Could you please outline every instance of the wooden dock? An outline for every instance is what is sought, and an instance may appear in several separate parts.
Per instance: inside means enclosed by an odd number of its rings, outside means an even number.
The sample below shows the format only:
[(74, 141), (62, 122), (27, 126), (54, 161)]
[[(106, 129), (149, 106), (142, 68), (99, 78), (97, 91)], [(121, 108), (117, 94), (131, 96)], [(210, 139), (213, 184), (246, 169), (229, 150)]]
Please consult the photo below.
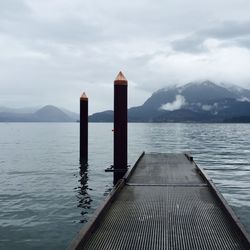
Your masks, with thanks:
[(141, 249), (219, 249), (250, 249), (250, 240), (249, 235), (219, 192), (204, 171), (198, 167), (190, 156), (183, 154), (171, 154), (152, 153), (148, 154), (142, 154), (136, 163), (117, 184), (107, 198), (102, 206), (97, 210), (92, 219), (83, 229), (72, 243), (69, 249), (96, 249), (94, 250)]

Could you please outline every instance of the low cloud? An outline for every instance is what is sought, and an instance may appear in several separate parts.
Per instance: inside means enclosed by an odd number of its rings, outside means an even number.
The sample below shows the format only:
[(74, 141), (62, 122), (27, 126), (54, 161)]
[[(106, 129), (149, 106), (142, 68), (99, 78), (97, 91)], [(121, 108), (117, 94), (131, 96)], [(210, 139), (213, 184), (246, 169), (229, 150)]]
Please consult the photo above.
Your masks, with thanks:
[(184, 106), (186, 104), (185, 97), (181, 95), (176, 95), (176, 99), (171, 103), (167, 103), (161, 106), (161, 109), (169, 111), (172, 111), (177, 110)]
[(236, 100), (239, 100), (237, 101), (244, 102), (250, 102), (250, 99), (246, 97), (242, 97)]
[(176, 51), (184, 52), (189, 53), (203, 53), (209, 51), (209, 47), (206, 41), (213, 40), (218, 42), (216, 43), (222, 47), (233, 46), (249, 48), (250, 46), (250, 38), (249, 34), (250, 30), (250, 21), (248, 20), (246, 21), (226, 21), (212, 25), (203, 29), (198, 30), (182, 38), (172, 41), (171, 44), (172, 48)]
[(218, 108), (218, 103), (213, 103), (215, 104), (211, 105), (206, 104), (201, 106), (201, 107), (203, 111), (207, 111), (216, 110), (217, 106)]
[(202, 108), (202, 110), (206, 111), (210, 111), (213, 107), (212, 105), (203, 105)]

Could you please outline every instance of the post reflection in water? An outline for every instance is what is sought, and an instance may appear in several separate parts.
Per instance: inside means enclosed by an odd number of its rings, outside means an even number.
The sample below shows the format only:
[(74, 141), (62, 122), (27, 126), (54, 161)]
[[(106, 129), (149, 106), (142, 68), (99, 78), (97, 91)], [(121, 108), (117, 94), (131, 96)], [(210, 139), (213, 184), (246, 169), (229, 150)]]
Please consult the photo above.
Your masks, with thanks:
[(78, 207), (81, 208), (82, 208), (81, 213), (82, 216), (80, 220), (80, 223), (85, 223), (89, 220), (88, 219), (87, 215), (91, 207), (92, 200), (88, 192), (90, 189), (88, 186), (88, 165), (86, 164), (81, 164), (80, 162), (80, 168), (79, 166), (80, 171), (79, 172), (80, 178), (79, 180), (80, 186), (78, 186), (78, 192), (77, 196), (78, 200)]

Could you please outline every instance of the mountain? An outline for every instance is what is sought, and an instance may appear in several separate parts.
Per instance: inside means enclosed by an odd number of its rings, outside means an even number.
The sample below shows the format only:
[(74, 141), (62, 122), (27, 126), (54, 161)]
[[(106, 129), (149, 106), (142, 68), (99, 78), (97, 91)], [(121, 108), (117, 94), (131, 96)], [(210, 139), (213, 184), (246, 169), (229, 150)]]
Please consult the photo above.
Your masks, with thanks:
[(89, 121), (92, 122), (113, 122), (113, 111), (111, 110), (107, 110), (109, 111), (99, 112), (94, 114), (89, 117)]
[[(153, 93), (151, 97), (146, 100), (141, 106), (133, 107), (128, 110), (128, 120), (131, 122), (250, 122), (250, 90), (233, 85), (220, 84), (216, 84), (210, 81), (204, 81), (202, 82), (191, 82), (181, 86), (174, 86), (161, 89)], [(0, 122), (74, 122), (79, 120), (79, 114), (74, 113), (65, 109), (50, 105), (40, 108), (33, 108), (13, 109), (5, 107), (0, 107)], [(113, 111), (109, 110), (93, 114), (89, 118), (90, 122), (113, 122)]]
[(73, 121), (68, 115), (58, 108), (54, 106), (50, 105), (48, 105), (40, 109), (33, 114), (33, 117), (37, 120), (35, 121), (42, 122), (44, 121), (49, 122), (69, 122)]
[(61, 110), (66, 114), (72, 119), (75, 121), (79, 120), (80, 119), (80, 115), (74, 112), (68, 110), (64, 108), (60, 107), (60, 111)]
[(1, 106), (0, 107), (0, 113), (13, 113), (20, 114), (33, 113), (40, 109), (42, 107), (34, 107), (18, 108), (12, 108)]
[[(237, 120), (247, 121), (250, 117), (250, 90), (231, 85), (216, 84), (210, 81), (205, 81), (201, 82), (191, 82), (182, 86), (175, 86), (161, 89), (153, 93), (151, 97), (146, 100), (141, 106), (133, 107), (128, 110), (128, 120), (131, 122), (220, 122), (239, 121)], [(106, 122), (112, 121), (113, 116), (112, 111), (105, 111), (91, 115), (89, 120), (95, 122), (99, 121)], [(242, 117), (239, 120), (238, 117)]]
[(56, 107), (51, 105), (47, 105), (33, 112), (28, 113), (16, 112), (13, 109), (11, 113), (10, 111), (11, 109), (6, 108), (4, 112), (0, 112), (0, 122), (75, 122), (77, 119), (72, 118), (72, 117), (64, 112), (60, 109)]

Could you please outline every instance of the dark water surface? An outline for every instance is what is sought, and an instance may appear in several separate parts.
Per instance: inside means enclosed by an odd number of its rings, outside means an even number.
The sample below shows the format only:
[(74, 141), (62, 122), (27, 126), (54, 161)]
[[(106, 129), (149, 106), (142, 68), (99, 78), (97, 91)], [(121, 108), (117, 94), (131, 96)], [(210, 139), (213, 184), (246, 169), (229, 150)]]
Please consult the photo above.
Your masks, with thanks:
[[(65, 124), (59, 123), (0, 123), (0, 235), (0, 249), (65, 249), (104, 198), (112, 186), (112, 174), (103, 172), (105, 168), (112, 164), (112, 144), (113, 140), (112, 129), (113, 124), (89, 124), (89, 168), (80, 170), (78, 158), (79, 138), (79, 124), (69, 123)], [(129, 124), (129, 163), (132, 165), (142, 151), (151, 152), (191, 152), (199, 166), (204, 167), (228, 202), (236, 212), (243, 224), (250, 230), (250, 124)]]

